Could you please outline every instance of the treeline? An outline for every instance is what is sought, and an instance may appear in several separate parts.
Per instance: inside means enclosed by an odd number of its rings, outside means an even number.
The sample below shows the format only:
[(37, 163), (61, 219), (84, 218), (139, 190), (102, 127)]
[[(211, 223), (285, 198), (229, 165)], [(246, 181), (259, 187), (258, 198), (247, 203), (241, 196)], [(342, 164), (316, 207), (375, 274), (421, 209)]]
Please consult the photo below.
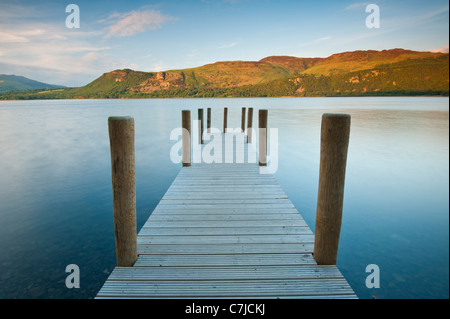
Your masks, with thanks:
[(299, 74), (290, 78), (284, 78), (255, 84), (225, 88), (190, 84), (174, 88), (143, 92), (140, 89), (153, 74), (144, 72), (137, 72), (130, 70), (119, 70), (105, 74), (84, 87), (47, 90), (12, 91), (0, 94), (0, 99), (44, 99), (105, 98), (193, 98), (236, 97), (270, 97), (295, 96), (299, 97), (318, 96), (372, 96), (395, 95), (449, 95), (449, 55), (440, 55), (436, 57), (406, 60), (399, 62), (379, 65), (372, 69), (326, 76), (322, 75)]
[(419, 95), (423, 94), (442, 95), (448, 95), (449, 89), (449, 65), (448, 55), (437, 58), (407, 60), (396, 63), (380, 65), (372, 69), (328, 76), (303, 75), (297, 78), (300, 90), (296, 92), (298, 96), (363, 95)]

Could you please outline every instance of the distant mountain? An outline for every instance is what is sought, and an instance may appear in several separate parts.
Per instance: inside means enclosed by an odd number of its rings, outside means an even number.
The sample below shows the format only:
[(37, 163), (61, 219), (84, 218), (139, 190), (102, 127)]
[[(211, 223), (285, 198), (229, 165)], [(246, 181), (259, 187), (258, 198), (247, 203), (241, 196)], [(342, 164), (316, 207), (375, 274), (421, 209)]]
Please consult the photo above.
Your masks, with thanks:
[(32, 80), (22, 76), (0, 74), (0, 92), (14, 91), (19, 90), (45, 89), (50, 89), (63, 88), (63, 86), (53, 85)]
[(378, 51), (373, 50), (338, 53), (326, 58), (301, 58), (289, 56), (271, 56), (258, 61), (234, 61), (218, 62), (194, 68), (159, 72), (144, 72), (127, 69), (117, 70), (105, 74), (83, 87), (37, 93), (11, 94), (3, 94), (0, 98), (140, 98), (167, 97), (253, 97), (276, 96), (353, 96), (376, 95), (448, 95), (449, 87), (449, 54), (413, 51), (400, 49)]

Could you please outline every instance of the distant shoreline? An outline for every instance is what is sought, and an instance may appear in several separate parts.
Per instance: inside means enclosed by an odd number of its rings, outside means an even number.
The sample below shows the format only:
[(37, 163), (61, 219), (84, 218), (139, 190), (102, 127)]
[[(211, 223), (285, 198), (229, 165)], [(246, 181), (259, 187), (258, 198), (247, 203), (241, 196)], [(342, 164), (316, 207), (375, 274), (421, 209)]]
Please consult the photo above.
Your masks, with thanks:
[(262, 99), (295, 98), (347, 98), (351, 97), (355, 98), (362, 97), (360, 98), (369, 97), (439, 97), (448, 98), (449, 96), (448, 91), (443, 94), (419, 94), (377, 94), (355, 95), (341, 95), (311, 96), (252, 96), (230, 97), (231, 96), (223, 97), (198, 97), (194, 96), (190, 97), (118, 97), (108, 98), (96, 97), (74, 98), (7, 98), (3, 98), (0, 94), (0, 102), (5, 101), (21, 101), (44, 100), (143, 100), (147, 99), (150, 100), (154, 100), (161, 99), (159, 100), (174, 99)]
[(449, 54), (422, 52), (400, 49), (393, 49), (380, 51), (371, 50), (338, 53), (325, 58), (301, 58), (289, 56), (272, 56), (256, 61), (224, 61), (188, 69), (153, 72), (146, 72), (127, 69), (118, 69), (105, 73), (85, 86), (66, 88), (53, 88), (17, 89), (0, 94), (1, 100), (62, 99), (114, 99), (131, 98), (135, 99), (168, 98), (205, 98), (280, 97), (329, 97), (382, 96), (449, 96)]

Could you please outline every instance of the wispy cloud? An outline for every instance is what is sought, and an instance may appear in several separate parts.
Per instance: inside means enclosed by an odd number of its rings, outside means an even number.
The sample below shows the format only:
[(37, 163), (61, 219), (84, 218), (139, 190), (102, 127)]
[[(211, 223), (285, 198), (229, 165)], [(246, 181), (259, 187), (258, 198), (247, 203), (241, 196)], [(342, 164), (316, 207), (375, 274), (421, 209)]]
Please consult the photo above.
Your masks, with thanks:
[(217, 48), (221, 49), (226, 49), (231, 48), (237, 45), (239, 43), (235, 42), (231, 42), (233, 43), (229, 43), (221, 45)]
[(310, 41), (299, 44), (298, 47), (308, 46), (320, 43), (332, 39), (332, 36), (330, 35), (322, 37), (321, 37)]
[(429, 52), (438, 53), (449, 53), (449, 45), (447, 45), (443, 47), (438, 49), (432, 49), (428, 50)]
[(315, 42), (322, 42), (328, 40), (332, 38), (332, 36), (326, 36), (324, 37), (319, 38), (315, 40), (313, 41)]
[(235, 4), (245, 2), (249, 0), (199, 0), (202, 2), (208, 4), (218, 3)]
[[(3, 66), (9, 65), (8, 70), (13, 73), (36, 78), (36, 73), (41, 81), (69, 85), (87, 84), (79, 82), (81, 78), (94, 78), (115, 68), (139, 68), (136, 64), (119, 57), (112, 50), (108, 38), (124, 37), (159, 28), (165, 23), (175, 19), (147, 6), (133, 11), (112, 13), (102, 20), (84, 22), (82, 29), (69, 29), (65, 27), (64, 20), (38, 22), (30, 15), (20, 20), (20, 24), (16, 24), (21, 6), (8, 6), (6, 11), (0, 10), (0, 17), (5, 18), (0, 21), (0, 45), (1, 49), (0, 62)], [(156, 68), (165, 68), (161, 63)]]
[(354, 3), (348, 6), (341, 11), (344, 11), (359, 10), (366, 7), (371, 2), (357, 2), (359, 3)]
[(144, 11), (139, 10), (123, 13), (113, 13), (107, 18), (97, 22), (111, 24), (107, 29), (106, 38), (115, 37), (121, 37), (130, 36), (150, 30), (154, 30), (160, 28), (165, 23), (174, 19), (174, 18), (164, 15), (159, 11), (155, 10), (146, 10)]
[(200, 51), (197, 49), (193, 49), (187, 53), (187, 57), (191, 58), (199, 55)]
[(429, 11), (425, 10), (419, 13), (397, 17), (389, 17), (382, 20), (383, 27), (379, 29), (363, 29), (363, 31), (356, 32), (351, 36), (342, 37), (338, 39), (340, 44), (356, 43), (374, 37), (380, 37), (392, 33), (405, 30), (409, 30), (433, 23), (443, 18), (445, 14), (448, 14), (449, 6), (448, 5)]
[(111, 47), (100, 41), (102, 33), (86, 31), (80, 31), (74, 32), (57, 24), (25, 22), (19, 26), (0, 24), (0, 43), (2, 50), (0, 57), (0, 63), (4, 66), (9, 65), (7, 69), (10, 73), (22, 75), (48, 82), (69, 85), (82, 76), (97, 75), (110, 69), (115, 62), (109, 51)]
[(0, 31), (0, 43), (24, 43), (29, 41), (26, 37), (18, 35)]

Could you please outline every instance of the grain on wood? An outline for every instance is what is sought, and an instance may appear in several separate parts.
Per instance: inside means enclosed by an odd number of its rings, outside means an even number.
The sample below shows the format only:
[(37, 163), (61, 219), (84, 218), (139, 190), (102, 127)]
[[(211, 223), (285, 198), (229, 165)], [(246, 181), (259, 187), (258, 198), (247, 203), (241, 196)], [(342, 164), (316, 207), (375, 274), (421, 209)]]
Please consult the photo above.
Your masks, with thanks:
[(137, 259), (136, 216), (136, 186), (134, 136), (134, 119), (129, 117), (110, 117), (108, 120), (110, 142), (111, 164), (111, 172), (113, 192), (113, 208), (116, 254), (117, 266), (132, 266)]
[(320, 167), (318, 195), (316, 217), (316, 236), (314, 256), (319, 265), (336, 265), (342, 217), (346, 165), (350, 129), (350, 115), (342, 114), (324, 114), (322, 118), (321, 135)]
[(183, 167), (139, 233), (137, 243), (139, 256), (133, 267), (116, 267), (98, 293), (97, 298), (292, 298), (317, 298), (353, 299), (357, 296), (335, 265), (319, 266), (313, 257), (314, 235), (300, 214), (272, 175), (260, 173), (258, 164), (193, 164), (189, 167)]

